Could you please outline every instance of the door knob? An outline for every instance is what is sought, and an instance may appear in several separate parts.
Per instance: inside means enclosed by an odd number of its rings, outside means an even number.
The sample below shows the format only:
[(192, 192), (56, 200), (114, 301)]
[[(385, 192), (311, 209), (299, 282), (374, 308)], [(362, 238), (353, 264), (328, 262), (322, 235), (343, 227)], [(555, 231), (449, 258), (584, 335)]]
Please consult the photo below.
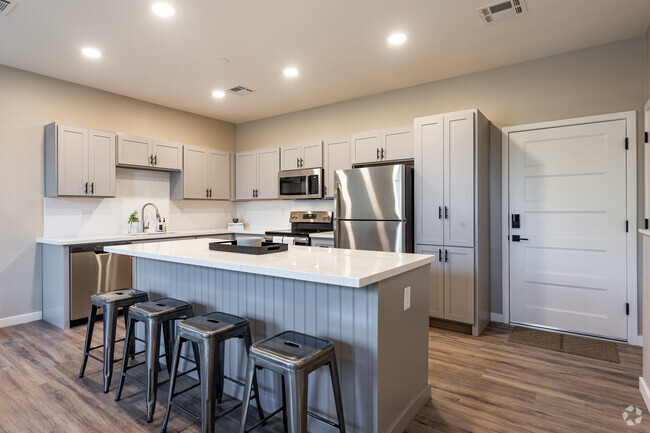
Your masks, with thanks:
[(512, 242), (528, 241), (529, 240), (528, 238), (524, 238), (519, 235), (512, 235)]

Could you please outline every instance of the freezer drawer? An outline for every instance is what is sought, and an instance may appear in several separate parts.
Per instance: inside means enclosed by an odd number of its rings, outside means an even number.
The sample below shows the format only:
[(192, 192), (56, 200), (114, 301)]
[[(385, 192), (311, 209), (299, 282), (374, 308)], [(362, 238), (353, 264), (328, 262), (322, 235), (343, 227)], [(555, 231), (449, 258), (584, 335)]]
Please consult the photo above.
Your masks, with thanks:
[(83, 247), (71, 247), (70, 254), (70, 320), (82, 319), (88, 317), (91, 295), (123, 288), (132, 287), (132, 257), (118, 254), (105, 253), (102, 246), (85, 246)]
[(401, 221), (361, 221), (337, 220), (335, 223), (335, 244), (337, 248), (342, 248), (362, 250), (397, 252), (413, 252), (408, 250), (405, 237), (406, 223)]

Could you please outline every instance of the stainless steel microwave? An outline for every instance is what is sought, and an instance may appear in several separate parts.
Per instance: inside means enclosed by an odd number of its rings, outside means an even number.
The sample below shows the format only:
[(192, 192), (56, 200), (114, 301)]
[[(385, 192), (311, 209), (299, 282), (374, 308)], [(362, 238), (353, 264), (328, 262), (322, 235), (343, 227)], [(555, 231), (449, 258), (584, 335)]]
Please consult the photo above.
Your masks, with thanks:
[(323, 169), (319, 168), (317, 169), (296, 170), (281, 172), (279, 174), (279, 199), (317, 199), (323, 197)]

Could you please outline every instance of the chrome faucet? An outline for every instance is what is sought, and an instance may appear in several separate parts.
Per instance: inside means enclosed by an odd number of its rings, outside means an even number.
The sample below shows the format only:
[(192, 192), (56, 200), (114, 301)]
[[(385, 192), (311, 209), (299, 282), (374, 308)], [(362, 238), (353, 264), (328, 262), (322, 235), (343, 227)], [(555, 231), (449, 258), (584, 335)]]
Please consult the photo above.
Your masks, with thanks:
[[(148, 202), (148, 203), (144, 204), (141, 211), (142, 227), (142, 233), (149, 229), (149, 223), (145, 224), (145, 208), (148, 206), (153, 206), (155, 210), (156, 214), (157, 221), (160, 221), (160, 216), (159, 211), (157, 207), (154, 203)], [(156, 229), (157, 231), (157, 227), (156, 225)]]

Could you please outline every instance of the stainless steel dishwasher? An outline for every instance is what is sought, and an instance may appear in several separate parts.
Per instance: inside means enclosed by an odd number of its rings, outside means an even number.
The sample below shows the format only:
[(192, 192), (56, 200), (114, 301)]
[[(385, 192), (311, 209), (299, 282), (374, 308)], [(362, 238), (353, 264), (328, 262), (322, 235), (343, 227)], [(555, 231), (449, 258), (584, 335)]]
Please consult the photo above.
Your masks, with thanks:
[(71, 289), (70, 302), (70, 321), (88, 318), (91, 295), (132, 286), (133, 279), (132, 268), (132, 257), (123, 255), (104, 252), (104, 246), (129, 244), (129, 242), (77, 246), (70, 247), (70, 285)]

